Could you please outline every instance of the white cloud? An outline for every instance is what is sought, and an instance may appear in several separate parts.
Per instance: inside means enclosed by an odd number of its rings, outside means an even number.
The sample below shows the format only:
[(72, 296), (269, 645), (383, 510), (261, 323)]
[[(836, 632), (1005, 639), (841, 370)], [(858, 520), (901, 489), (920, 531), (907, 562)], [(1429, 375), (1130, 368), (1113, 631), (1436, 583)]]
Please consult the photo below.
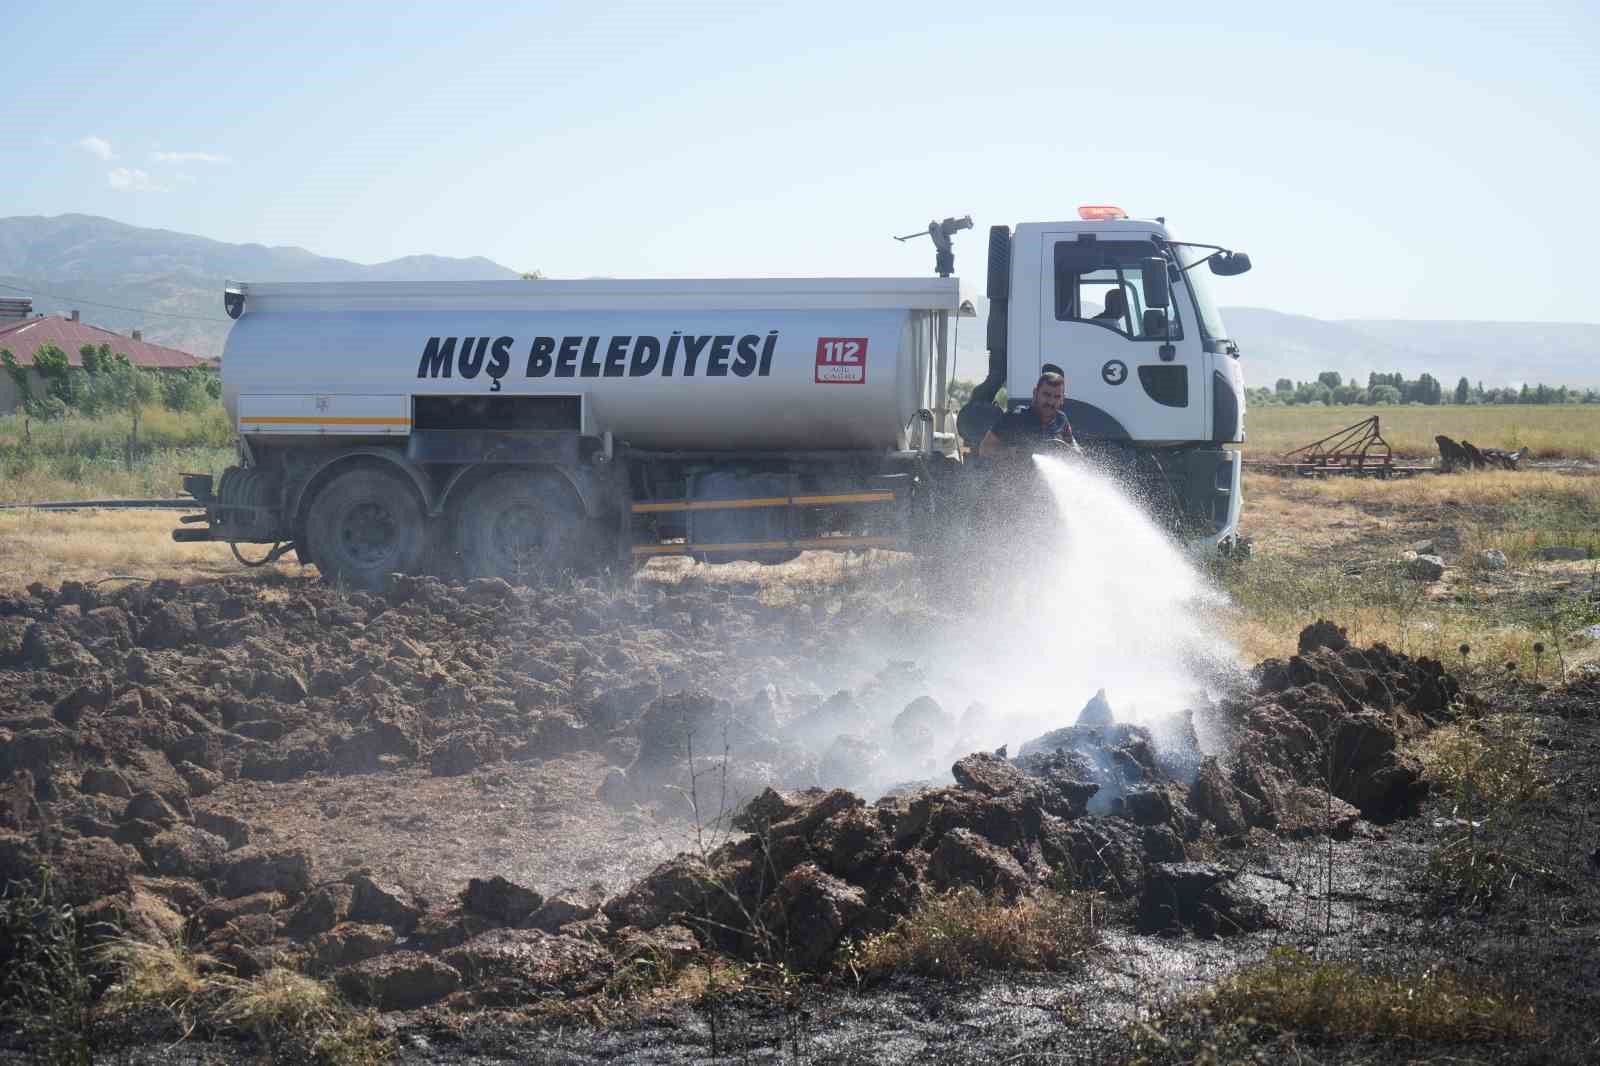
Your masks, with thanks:
[(156, 151), (151, 153), (151, 157), (154, 161), (162, 163), (191, 163), (224, 164), (230, 163), (231, 159), (227, 156), (219, 154), (201, 151)]
[(108, 184), (114, 189), (129, 191), (168, 191), (166, 187), (153, 182), (148, 172), (137, 168), (118, 167), (110, 170), (107, 174)]
[(87, 135), (75, 142), (75, 146), (84, 150), (102, 160), (112, 160), (115, 156), (111, 144), (103, 138), (93, 135)]

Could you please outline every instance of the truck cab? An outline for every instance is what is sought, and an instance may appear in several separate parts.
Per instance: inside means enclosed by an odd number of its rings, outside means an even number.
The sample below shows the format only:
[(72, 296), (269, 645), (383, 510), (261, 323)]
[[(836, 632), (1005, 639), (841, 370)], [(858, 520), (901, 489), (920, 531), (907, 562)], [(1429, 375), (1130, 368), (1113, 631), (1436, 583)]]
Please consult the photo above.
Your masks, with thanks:
[[(1141, 482), (1154, 502), (1195, 544), (1213, 544), (1233, 537), (1239, 512), (1240, 453), (1230, 446), (1244, 441), (1244, 391), (1237, 344), (1230, 338), (1209, 289), (1210, 275), (1234, 275), (1249, 269), (1249, 258), (1214, 245), (1189, 244), (1173, 238), (1163, 220), (1131, 219), (1117, 207), (1082, 207), (1076, 220), (992, 228), (990, 235), (990, 377), (974, 396), (987, 405), (1003, 380), (1011, 408), (1027, 401), (1043, 367), (1058, 366), (1067, 378), (1067, 414), (1077, 439)], [(968, 442), (983, 421), (968, 417)]]

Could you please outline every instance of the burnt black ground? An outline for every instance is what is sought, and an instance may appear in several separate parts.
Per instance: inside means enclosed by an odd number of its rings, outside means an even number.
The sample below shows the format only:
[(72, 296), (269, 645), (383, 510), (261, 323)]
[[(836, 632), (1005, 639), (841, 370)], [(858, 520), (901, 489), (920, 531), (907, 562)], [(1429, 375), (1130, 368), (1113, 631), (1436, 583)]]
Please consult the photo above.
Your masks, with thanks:
[[(1550, 874), (1515, 885), (1489, 909), (1456, 907), (1431, 895), (1423, 874), (1430, 855), (1453, 827), (1448, 799), (1430, 800), (1418, 817), (1390, 826), (1375, 839), (1283, 841), (1267, 836), (1222, 860), (1252, 872), (1251, 884), (1279, 921), (1280, 929), (1222, 941), (1138, 936), (1112, 925), (1104, 952), (1086, 972), (1070, 977), (989, 978), (960, 985), (903, 977), (871, 990), (808, 987), (787, 1008), (748, 1000), (708, 1009), (683, 1009), (655, 1021), (600, 1032), (588, 1030), (531, 1031), (490, 1019), (451, 1030), (423, 1023), (398, 1028), (399, 1062), (414, 1064), (779, 1062), (889, 1064), (912, 1063), (1119, 1063), (1133, 1060), (1129, 1027), (1282, 944), (1321, 958), (1353, 961), (1374, 972), (1414, 969), (1436, 962), (1502, 984), (1507, 994), (1530, 998), (1549, 1036), (1522, 1044), (1418, 1044), (1406, 1041), (1294, 1039), (1291, 1052), (1268, 1030), (1219, 1035), (1202, 1019), (1168, 1024), (1171, 1038), (1224, 1039), (1221, 1061), (1298, 1061), (1312, 1063), (1600, 1063), (1600, 750), (1600, 705), (1588, 690), (1570, 698), (1540, 700), (1532, 687), (1494, 693), (1497, 706), (1532, 714), (1540, 727), (1551, 791), (1523, 846)], [(1192, 1061), (1190, 1054), (1175, 1052), (1168, 1062)], [(714, 1048), (710, 1019), (714, 1012), (718, 1029)]]
[[(1108, 926), (1106, 950), (1081, 975), (1040, 977), (992, 977), (961, 984), (903, 977), (866, 990), (845, 983), (798, 985), (783, 1004), (749, 995), (713, 1005), (682, 1006), (656, 1018), (599, 1029), (573, 1024), (542, 1028), (508, 1015), (391, 1014), (384, 1021), (396, 1044), (396, 1061), (403, 1064), (800, 1062), (807, 1063), (1115, 1063), (1133, 1060), (1129, 1029), (1282, 944), (1322, 958), (1357, 961), (1372, 971), (1403, 970), (1436, 962), (1502, 983), (1508, 993), (1530, 999), (1549, 1035), (1525, 1044), (1450, 1045), (1320, 1039), (1299, 1033), (1290, 1051), (1267, 1029), (1221, 1033), (1190, 1013), (1164, 1023), (1168, 1037), (1224, 1041), (1222, 1061), (1298, 1061), (1316, 1063), (1592, 1063), (1600, 1060), (1600, 697), (1594, 684), (1544, 694), (1532, 686), (1499, 684), (1475, 694), (1479, 706), (1528, 715), (1537, 723), (1550, 789), (1522, 845), (1547, 875), (1520, 881), (1489, 909), (1438, 903), (1422, 876), (1432, 852), (1457, 828), (1447, 798), (1428, 800), (1418, 816), (1349, 842), (1287, 841), (1261, 833), (1243, 850), (1219, 852), (1216, 859), (1249, 872), (1248, 885), (1276, 916), (1278, 929), (1224, 940), (1138, 936), (1117, 918)], [(251, 1063), (264, 1061), (261, 1047), (245, 1042), (174, 1041), (174, 1033), (96, 1033), (96, 1062)], [(0, 1034), (0, 1063), (37, 1061), (15, 1036)], [(1175, 1052), (1163, 1061), (1193, 1062), (1191, 1054)]]

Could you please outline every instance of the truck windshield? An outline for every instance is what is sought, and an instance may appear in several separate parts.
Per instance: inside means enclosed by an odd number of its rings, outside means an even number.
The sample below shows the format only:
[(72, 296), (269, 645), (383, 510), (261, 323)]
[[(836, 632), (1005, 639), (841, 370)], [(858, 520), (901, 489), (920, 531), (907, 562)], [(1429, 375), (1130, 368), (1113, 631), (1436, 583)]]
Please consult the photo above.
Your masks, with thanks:
[(1177, 255), (1194, 302), (1204, 337), (1219, 343), (1229, 340), (1224, 323), (1210, 290), (1209, 271), (1203, 267), (1188, 269), (1211, 253), (1212, 249), (1175, 244), (1172, 249)]

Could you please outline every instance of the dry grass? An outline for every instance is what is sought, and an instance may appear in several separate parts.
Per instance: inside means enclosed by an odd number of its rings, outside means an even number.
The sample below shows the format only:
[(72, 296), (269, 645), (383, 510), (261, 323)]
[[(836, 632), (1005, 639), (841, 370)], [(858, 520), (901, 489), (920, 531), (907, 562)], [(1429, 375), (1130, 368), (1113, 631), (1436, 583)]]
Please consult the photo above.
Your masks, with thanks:
[[(0, 509), (0, 590), (21, 589), (38, 580), (54, 587), (64, 580), (92, 581), (115, 575), (143, 578), (191, 578), (238, 573), (242, 569), (224, 544), (178, 544), (169, 536), (182, 512), (114, 510), (44, 512)], [(276, 565), (284, 568), (295, 565), (287, 560)]]
[[(1249, 659), (1293, 653), (1299, 628), (1317, 616), (1335, 619), (1360, 643), (1384, 642), (1411, 654), (1426, 654), (1461, 666), (1460, 645), (1470, 646), (1469, 664), (1516, 664), (1519, 670), (1544, 676), (1596, 656), (1595, 643), (1573, 638), (1574, 632), (1600, 619), (1600, 566), (1591, 561), (1547, 562), (1539, 558), (1542, 547), (1565, 544), (1600, 553), (1600, 477), (1534, 472), (1501, 472), (1383, 482), (1354, 479), (1309, 480), (1266, 476), (1248, 477), (1243, 531), (1255, 539), (1255, 558), (1223, 574), (1236, 608), (1217, 616)], [(1410, 580), (1398, 562), (1405, 551), (1433, 541), (1448, 567), (1443, 581), (1431, 583)], [(1480, 551), (1502, 549), (1510, 565), (1492, 572), (1479, 562)], [(1543, 657), (1534, 650), (1541, 642), (1548, 647)]]
[(874, 549), (863, 552), (804, 552), (791, 561), (770, 565), (754, 562), (702, 563), (682, 556), (651, 560), (639, 573), (638, 578), (643, 584), (672, 589), (697, 582), (711, 588), (749, 590), (763, 603), (773, 606), (801, 602), (821, 591), (868, 582), (899, 584), (911, 582), (914, 576), (909, 554)]
[(215, 977), (203, 974), (200, 969), (207, 961), (205, 957), (173, 944), (153, 944), (126, 938), (113, 941), (102, 950), (102, 958), (117, 976), (99, 1006), (103, 1015), (111, 1017), (151, 1010), (170, 1016), (184, 1033), (192, 1032), (199, 1020), (211, 1013), (226, 995), (227, 984)]
[(1097, 896), (1043, 889), (1014, 903), (1005, 903), (967, 886), (933, 898), (891, 930), (858, 943), (847, 952), (839, 966), (858, 981), (873, 981), (901, 972), (958, 980), (982, 971), (1063, 971), (1079, 966), (1100, 941)]
[(1375, 414), (1379, 416), (1382, 433), (1397, 455), (1420, 458), (1438, 455), (1434, 435), (1442, 434), (1483, 447), (1497, 447), (1512, 450), (1527, 446), (1534, 458), (1600, 459), (1600, 404), (1581, 405), (1405, 406), (1378, 407), (1306, 405), (1250, 408), (1246, 418), (1249, 456), (1264, 458), (1280, 455)]
[(1548, 792), (1549, 784), (1545, 768), (1547, 757), (1540, 743), (1540, 723), (1529, 715), (1500, 713), (1473, 720), (1462, 720), (1426, 732), (1411, 745), (1434, 789), (1452, 798), (1464, 816), (1536, 802)]
[(1259, 964), (1238, 971), (1201, 996), (1191, 1007), (1208, 1013), (1213, 1024), (1259, 1026), (1329, 1039), (1372, 1037), (1437, 1042), (1491, 1042), (1536, 1038), (1544, 1034), (1531, 1004), (1489, 983), (1470, 979), (1441, 964), (1395, 974), (1373, 974), (1350, 962), (1318, 961), (1292, 948), (1277, 948)]
[(204, 969), (209, 960), (179, 945), (147, 943), (124, 938), (109, 945), (102, 954), (117, 976), (98, 1008), (105, 1020), (150, 1013), (169, 1018), (186, 1037), (199, 1030), (232, 1033), (259, 1041), (274, 1061), (298, 1060), (335, 1066), (367, 1066), (386, 1061), (393, 1048), (377, 1031), (372, 1015), (354, 1011), (326, 984), (287, 969), (273, 968), (248, 981)]

